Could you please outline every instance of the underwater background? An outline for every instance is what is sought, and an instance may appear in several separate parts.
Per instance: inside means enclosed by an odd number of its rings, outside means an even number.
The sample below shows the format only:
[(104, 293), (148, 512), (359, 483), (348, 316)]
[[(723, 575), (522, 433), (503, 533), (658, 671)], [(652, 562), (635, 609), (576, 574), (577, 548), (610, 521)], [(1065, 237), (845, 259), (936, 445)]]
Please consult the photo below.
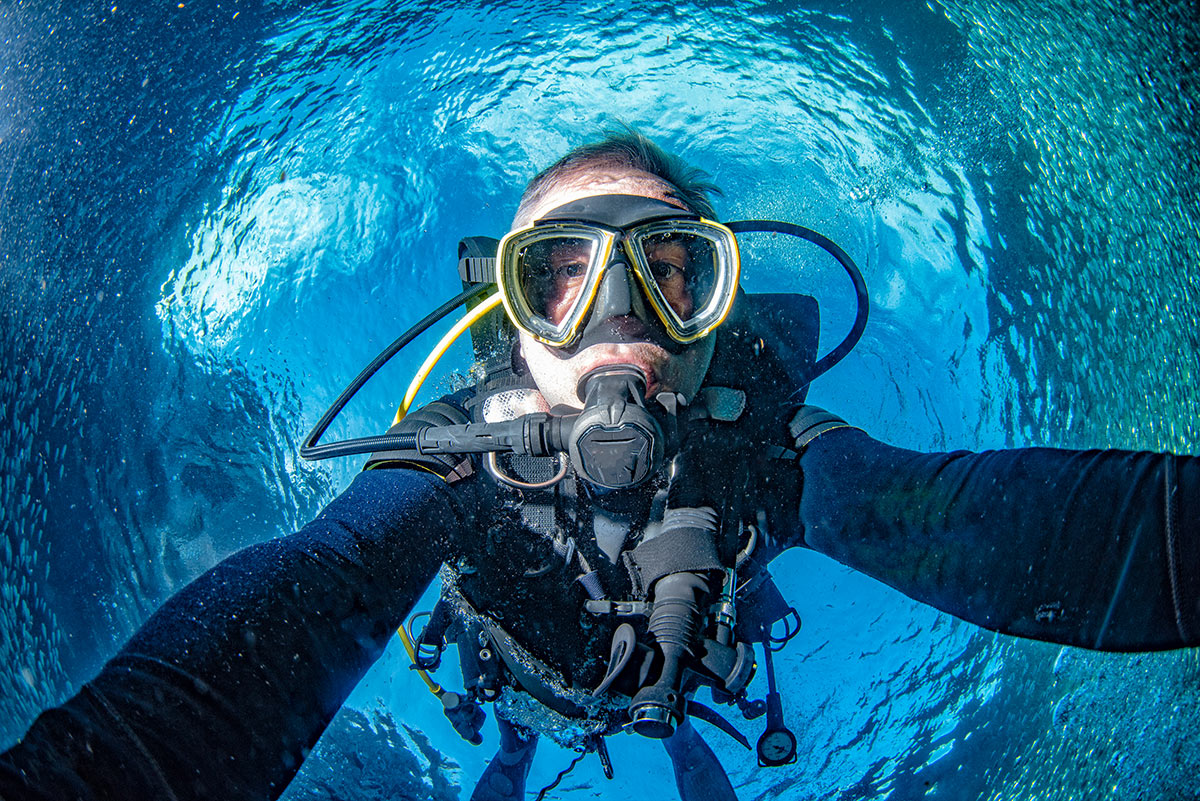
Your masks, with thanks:
[[(857, 351), (814, 386), (810, 397), (891, 444), (927, 450), (1035, 445), (1200, 451), (1200, 147), (1200, 25), (1194, 1), (720, 2), (234, 2), (230, 0), (0, 2), (0, 748), (15, 742), (40, 709), (69, 697), (167, 596), (228, 553), (302, 526), (351, 479), (358, 462), (307, 464), (298, 459), (299, 440), (348, 380), (387, 342), (459, 288), (454, 256), (460, 236), (504, 233), (525, 180), (600, 128), (626, 122), (708, 171), (723, 190), (720, 218), (775, 217), (816, 228), (840, 243), (863, 268), (874, 308)], [(772, 570), (806, 625), (777, 661), (788, 723), (801, 742), (797, 764), (768, 770), (724, 735), (706, 730), (743, 799), (1176, 799), (1200, 797), (1200, 660), (1195, 652), (1110, 656), (997, 636), (947, 617), (814, 554), (790, 552)], [(293, 799), (453, 798), (468, 794), (497, 742), (491, 727), (479, 749), (459, 739), (395, 646), (361, 685), (286, 796)], [(745, 286), (751, 291), (807, 291), (823, 303), (823, 351), (839, 340), (854, 314), (849, 281), (819, 250), (747, 240)], [(617, 776), (609, 783), (588, 756), (550, 798), (676, 798), (662, 747), (633, 735), (610, 740)], [(400, 356), (349, 408), (332, 437), (381, 432), (434, 334)], [(573, 755), (542, 744), (528, 786), (535, 794)], [(470, 349), (460, 344), (423, 398), (463, 381)], [(754, 740), (762, 724), (734, 721)], [(441, 680), (456, 685), (452, 653)]]

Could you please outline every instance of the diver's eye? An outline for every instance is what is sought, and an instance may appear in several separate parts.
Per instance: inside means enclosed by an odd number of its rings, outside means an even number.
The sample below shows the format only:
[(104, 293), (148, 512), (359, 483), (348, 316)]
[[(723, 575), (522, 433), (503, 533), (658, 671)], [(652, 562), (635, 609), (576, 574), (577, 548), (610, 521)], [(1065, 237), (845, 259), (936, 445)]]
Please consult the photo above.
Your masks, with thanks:
[(559, 278), (577, 278), (583, 276), (588, 266), (582, 262), (577, 261), (559, 265), (556, 265), (553, 271), (555, 276)]
[(682, 272), (679, 266), (669, 261), (660, 259), (652, 261), (649, 265), (654, 278), (658, 281), (667, 280)]

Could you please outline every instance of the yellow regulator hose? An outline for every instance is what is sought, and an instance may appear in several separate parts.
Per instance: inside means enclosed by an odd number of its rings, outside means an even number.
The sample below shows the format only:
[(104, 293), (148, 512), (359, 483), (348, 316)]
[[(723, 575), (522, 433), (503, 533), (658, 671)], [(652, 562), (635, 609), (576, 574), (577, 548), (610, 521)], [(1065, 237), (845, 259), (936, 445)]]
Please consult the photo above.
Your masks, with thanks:
[(459, 336), (501, 303), (500, 293), (496, 292), (485, 299), (477, 306), (461, 318), (441, 339), (426, 358), (412, 380), (398, 409), (392, 425), (399, 423), (407, 414), (425, 380), (443, 355)]

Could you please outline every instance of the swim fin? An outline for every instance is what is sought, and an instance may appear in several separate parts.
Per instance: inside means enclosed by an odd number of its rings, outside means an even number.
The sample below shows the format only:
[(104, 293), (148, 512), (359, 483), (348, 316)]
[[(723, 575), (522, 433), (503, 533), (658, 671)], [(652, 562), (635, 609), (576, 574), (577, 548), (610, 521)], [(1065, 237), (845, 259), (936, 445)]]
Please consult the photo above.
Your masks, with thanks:
[(681, 801), (737, 801), (733, 787), (718, 759), (689, 720), (685, 719), (672, 736), (663, 740), (674, 769), (676, 783)]
[(525, 734), (507, 721), (497, 715), (497, 723), (500, 735), (501, 746), (481, 776), (471, 796), (469, 801), (523, 801), (526, 780), (536, 749), (538, 737), (535, 733)]

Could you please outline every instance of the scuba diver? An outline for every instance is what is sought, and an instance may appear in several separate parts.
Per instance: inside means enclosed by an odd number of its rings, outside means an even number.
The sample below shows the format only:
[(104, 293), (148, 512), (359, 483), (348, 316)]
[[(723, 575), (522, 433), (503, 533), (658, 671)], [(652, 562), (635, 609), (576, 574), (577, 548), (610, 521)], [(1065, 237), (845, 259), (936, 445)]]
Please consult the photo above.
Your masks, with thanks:
[[(755, 749), (761, 766), (784, 765), (797, 757), (772, 672), (772, 653), (796, 632), (798, 617), (769, 579), (768, 562), (790, 546), (812, 548), (950, 614), (998, 632), (1088, 648), (1127, 651), (1193, 647), (1200, 637), (1200, 460), (1172, 454), (1038, 448), (928, 454), (886, 446), (831, 412), (804, 403), (807, 385), (852, 347), (865, 322), (865, 306), (844, 343), (817, 359), (817, 304), (803, 295), (752, 295), (740, 290), (739, 234), (765, 230), (807, 237), (847, 266), (849, 257), (814, 231), (768, 220), (717, 224), (703, 177), (637, 134), (626, 131), (573, 151), (534, 178), (522, 197), (511, 231), (500, 241), (464, 240), (459, 261), (469, 312), (455, 331), (470, 329), (484, 375), (476, 385), (409, 412), (416, 380), (387, 435), (323, 446), (317, 441), (338, 411), (389, 354), (370, 365), (310, 434), (303, 453), (312, 458), (369, 452), (365, 471), (301, 531), (231, 555), (168, 600), (76, 696), (39, 716), (20, 743), (0, 757), (0, 799), (262, 798), (281, 794), (326, 726), (398, 627), (419, 669), (434, 670), (447, 643), (457, 644), (463, 692), (438, 690), (447, 715), (463, 737), (478, 743), (484, 703), (492, 703), (500, 745), (473, 792), (475, 801), (521, 799), (536, 746), (542, 737), (596, 757), (610, 773), (605, 736), (624, 730), (664, 742), (683, 801), (726, 801), (735, 791), (694, 721), (749, 744), (720, 706), (766, 724)], [(423, 630), (414, 637), (402, 628), (424, 590), (439, 573), (443, 588)], [(768, 697), (752, 700), (746, 691), (760, 667), (768, 676)]]

